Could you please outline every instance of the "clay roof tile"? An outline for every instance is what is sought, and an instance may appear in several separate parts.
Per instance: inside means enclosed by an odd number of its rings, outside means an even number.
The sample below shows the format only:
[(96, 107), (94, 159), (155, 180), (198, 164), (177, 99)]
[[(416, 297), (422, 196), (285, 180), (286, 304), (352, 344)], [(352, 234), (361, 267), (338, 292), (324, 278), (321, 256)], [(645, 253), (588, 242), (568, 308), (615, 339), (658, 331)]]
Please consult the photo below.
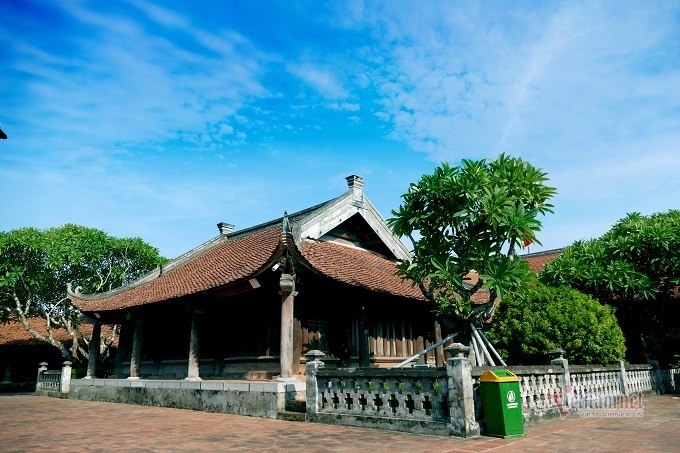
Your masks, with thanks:
[(315, 269), (340, 282), (390, 294), (420, 300), (424, 300), (422, 293), (409, 282), (396, 275), (396, 262), (382, 257), (370, 252), (329, 242), (314, 242), (308, 241), (303, 244), (302, 254)]
[(261, 268), (270, 258), (278, 246), (281, 234), (281, 227), (274, 227), (245, 236), (221, 242), (190, 260), (179, 265), (149, 281), (122, 291), (116, 290), (109, 296), (95, 295), (84, 298), (71, 297), (75, 305), (85, 312), (115, 310), (173, 299), (207, 290), (245, 279)]

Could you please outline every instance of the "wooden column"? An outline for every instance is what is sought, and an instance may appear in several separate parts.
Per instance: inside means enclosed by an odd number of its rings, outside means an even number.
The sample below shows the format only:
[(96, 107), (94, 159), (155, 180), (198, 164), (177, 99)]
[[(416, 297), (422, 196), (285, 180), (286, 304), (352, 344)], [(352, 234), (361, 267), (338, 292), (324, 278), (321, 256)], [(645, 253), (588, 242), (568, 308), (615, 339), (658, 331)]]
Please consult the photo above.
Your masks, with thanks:
[(192, 316), (190, 340), (189, 354), (187, 380), (196, 381), (201, 380), (200, 375), (200, 317), (203, 312), (199, 310), (193, 310)]
[(120, 326), (119, 338), (115, 361), (114, 374), (115, 378), (123, 378), (124, 362), (129, 358), (133, 332), (133, 325), (128, 321), (124, 321)]
[(281, 327), (280, 350), (280, 372), (279, 379), (285, 380), (293, 378), (294, 368), (294, 299), (297, 294), (295, 290), (295, 284), (293, 276), (289, 274), (282, 274), (280, 281), (282, 301), (281, 312)]
[[(443, 344), (438, 346), (435, 350), (435, 363), (437, 367), (445, 366), (444, 346)], [(438, 321), (434, 320), (434, 331), (435, 343), (441, 342), (442, 338), (441, 327)]]
[(96, 369), (99, 359), (100, 346), (101, 338), (101, 324), (98, 322), (94, 322), (93, 327), (92, 334), (89, 345), (88, 361), (88, 365), (86, 374), (85, 379), (92, 379), (96, 377)]
[(359, 366), (363, 368), (368, 368), (370, 365), (369, 333), (369, 328), (365, 306), (360, 308), (358, 328), (359, 330), (359, 342), (358, 346), (359, 362)]
[(302, 341), (301, 337), (302, 329), (302, 325), (299, 313), (294, 317), (293, 328), (293, 373), (297, 375), (301, 373), (300, 359), (302, 355)]
[(4, 364), (3, 379), (2, 383), (11, 383), (11, 363), (7, 360)]
[(139, 379), (140, 375), (143, 331), (143, 320), (137, 319), (135, 321), (131, 355), (130, 362), (130, 375), (127, 379)]

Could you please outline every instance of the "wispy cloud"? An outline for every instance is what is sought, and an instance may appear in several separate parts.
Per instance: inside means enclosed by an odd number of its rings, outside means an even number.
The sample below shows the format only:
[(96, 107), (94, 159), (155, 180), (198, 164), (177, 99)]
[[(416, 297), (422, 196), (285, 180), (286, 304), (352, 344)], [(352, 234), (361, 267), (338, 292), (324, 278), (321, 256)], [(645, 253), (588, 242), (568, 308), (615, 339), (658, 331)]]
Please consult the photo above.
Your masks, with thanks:
[[(662, 4), (657, 8), (644, 8), (634, 4), (595, 4), (587, 2), (533, 5), (537, 8), (510, 8), (502, 15), (499, 10), (468, 4), (452, 6), (449, 2), (438, 2), (415, 6), (400, 2), (385, 2), (346, 11), (345, 22), (360, 28), (368, 28), (381, 37), (381, 45), (373, 47), (366, 57), (375, 63), (371, 76), (381, 93), (384, 110), (392, 121), (392, 137), (405, 141), (414, 149), (426, 152), (435, 160), (475, 156), (486, 157), (511, 148), (539, 153), (526, 145), (538, 134), (554, 134), (556, 146), (579, 142), (578, 135), (617, 133), (621, 126), (632, 127), (640, 118), (634, 107), (643, 105), (662, 125), (665, 111), (677, 105), (677, 97), (668, 95), (672, 85), (680, 81), (677, 63), (664, 62), (669, 42), (678, 42), (678, 30), (671, 3)], [(652, 67), (668, 64), (662, 78)], [(644, 61), (657, 52), (659, 61)]]
[[(0, 189), (11, 194), (0, 209), (0, 229), (72, 221), (93, 226), (114, 225), (118, 234), (149, 234), (149, 241), (180, 253), (187, 249), (173, 244), (183, 227), (195, 231), (207, 221), (206, 238), (214, 233), (214, 221), (226, 220), (247, 226), (267, 219), (267, 212), (301, 208), (338, 194), (348, 173), (370, 174), (370, 198), (388, 214), (410, 182), (433, 167), (433, 161), (493, 157), (502, 152), (519, 155), (547, 171), (559, 192), (556, 215), (546, 220), (554, 246), (565, 245), (574, 233), (605, 228), (627, 211), (677, 208), (680, 86), (680, 7), (673, 0), (643, 4), (627, 2), (429, 2), (389, 1), (288, 4), (273, 2), (266, 9), (250, 2), (215, 4), (128, 0), (124, 2), (65, 1), (53, 4), (28, 0), (6, 4), (9, 21), (0, 22), (2, 73), (0, 119), (10, 136), (0, 155)], [(188, 236), (187, 248), (197, 244)]]
[(314, 89), (319, 94), (323, 97), (330, 99), (342, 99), (346, 98), (348, 94), (342, 83), (336, 74), (331, 70), (323, 68), (311, 63), (296, 63), (287, 65), (287, 70), (292, 74), (296, 76)]
[[(37, 100), (31, 107), (36, 118), (51, 117), (50, 123), (39, 125), (44, 130), (69, 130), (83, 142), (99, 146), (145, 142), (159, 142), (170, 139), (188, 140), (207, 146), (213, 143), (210, 131), (213, 125), (232, 117), (247, 100), (268, 95), (267, 91), (258, 81), (263, 71), (260, 61), (251, 55), (252, 46), (236, 34), (209, 35), (190, 28), (186, 18), (147, 3), (142, 4), (150, 17), (164, 25), (185, 28), (205, 48), (220, 52), (216, 57), (200, 47), (183, 46), (148, 33), (143, 25), (124, 17), (113, 17), (92, 11), (80, 4), (64, 3), (66, 12), (83, 26), (70, 44), (79, 50), (69, 56), (54, 57), (52, 53), (15, 37), (11, 42), (18, 52), (12, 65), (13, 70), (26, 74), (24, 89)], [(92, 118), (96, 118), (97, 129), (92, 131)], [(44, 111), (35, 114), (36, 105)]]

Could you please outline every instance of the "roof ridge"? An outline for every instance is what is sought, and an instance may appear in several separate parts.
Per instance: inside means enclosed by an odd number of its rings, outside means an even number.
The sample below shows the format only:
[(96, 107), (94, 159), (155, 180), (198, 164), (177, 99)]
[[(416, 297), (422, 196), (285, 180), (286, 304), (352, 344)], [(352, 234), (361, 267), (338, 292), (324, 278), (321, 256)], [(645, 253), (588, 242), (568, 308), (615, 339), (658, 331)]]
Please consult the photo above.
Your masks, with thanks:
[(526, 258), (530, 258), (553, 254), (560, 253), (564, 251), (564, 247), (560, 248), (547, 250), (521, 255), (519, 257), (523, 259)]
[[(225, 235), (227, 239), (235, 239), (269, 229), (282, 224), (284, 216), (272, 220)], [(335, 201), (342, 197), (337, 197), (327, 201), (291, 214), (286, 215), (289, 221), (293, 222)]]

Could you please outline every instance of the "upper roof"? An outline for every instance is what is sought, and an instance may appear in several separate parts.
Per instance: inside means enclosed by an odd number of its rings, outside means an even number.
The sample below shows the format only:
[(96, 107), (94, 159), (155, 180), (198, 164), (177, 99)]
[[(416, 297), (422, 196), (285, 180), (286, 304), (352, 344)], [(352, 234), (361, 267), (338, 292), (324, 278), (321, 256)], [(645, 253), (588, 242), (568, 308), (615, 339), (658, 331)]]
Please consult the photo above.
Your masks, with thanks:
[(384, 220), (363, 193), (363, 178), (354, 175), (347, 178), (349, 190), (342, 196), (296, 213), (244, 230), (222, 234), (129, 284), (104, 293), (86, 295), (68, 288), (68, 296), (84, 312), (110, 311), (175, 299), (252, 278), (271, 266), (288, 250), (298, 257), (301, 264), (343, 283), (393, 295), (422, 300), (421, 292), (396, 275), (397, 261), (410, 258), (409, 251), (403, 243), (393, 235)]

